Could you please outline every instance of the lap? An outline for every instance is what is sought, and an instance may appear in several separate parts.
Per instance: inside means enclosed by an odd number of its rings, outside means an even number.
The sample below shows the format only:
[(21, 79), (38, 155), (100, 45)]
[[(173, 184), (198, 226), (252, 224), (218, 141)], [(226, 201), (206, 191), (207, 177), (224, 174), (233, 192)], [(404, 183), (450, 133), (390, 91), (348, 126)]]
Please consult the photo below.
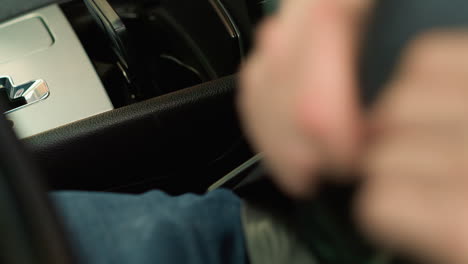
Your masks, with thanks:
[(73, 244), (84, 263), (171, 263), (216, 264), (220, 263), (233, 264), (239, 264), (246, 263), (246, 255), (240, 213), (241, 201), (232, 193), (225, 190), (218, 190), (202, 196), (190, 194), (174, 197), (170, 196), (159, 191), (153, 191), (140, 195), (80, 192), (59, 192), (51, 194), (53, 200), (64, 221), (65, 225), (73, 240)]

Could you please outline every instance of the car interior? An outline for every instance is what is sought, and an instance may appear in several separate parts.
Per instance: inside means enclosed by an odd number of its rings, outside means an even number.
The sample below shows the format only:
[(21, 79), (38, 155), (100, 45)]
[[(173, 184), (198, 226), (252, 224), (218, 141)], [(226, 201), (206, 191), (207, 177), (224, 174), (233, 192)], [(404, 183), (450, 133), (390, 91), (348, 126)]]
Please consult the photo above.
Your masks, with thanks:
[[(261, 156), (253, 151), (242, 132), (236, 109), (237, 71), (252, 48), (255, 29), (259, 22), (274, 9), (274, 1), (260, 0), (42, 0), (26, 1), (6, 0), (4, 10), (0, 12), (0, 100), (4, 118), (0, 118), (0, 209), (15, 213), (2, 214), (0, 228), (2, 234), (8, 234), (9, 243), (2, 242), (2, 263), (74, 263), (73, 255), (44, 190), (78, 190), (135, 193), (158, 189), (174, 195), (190, 192), (201, 193), (221, 187), (234, 189), (242, 198), (295, 219), (294, 224), (323, 263), (407, 263), (377, 252), (368, 245), (352, 227), (347, 210), (353, 187), (326, 187), (314, 204), (296, 204), (281, 195), (265, 175), (266, 171), (261, 165)], [(458, 27), (468, 25), (467, 7), (454, 10), (443, 1), (426, 0), (421, 12), (421, 0), (391, 0), (379, 2), (362, 57), (362, 99), (367, 104), (371, 104), (392, 71), (405, 44), (418, 33), (431, 28), (443, 26)]]
[[(33, 104), (10, 100), (11, 108), (6, 116), (32, 153), (33, 157), (47, 176), (47, 180), (54, 190), (106, 190), (137, 193), (158, 187), (174, 194), (190, 191), (203, 192), (209, 185), (253, 155), (241, 134), (234, 107), (236, 73), (249, 48), (251, 35), (254, 25), (250, 18), (250, 14), (259, 20), (261, 3), (236, 1), (97, 1), (69, 1), (44, 7), (5, 23), (2, 29), (18, 40), (10, 41), (10, 47), (3, 47), (6, 61), (0, 67), (2, 74), (19, 84), (36, 79), (45, 81), (51, 93)], [(41, 70), (33, 71), (39, 63)], [(25, 35), (13, 33), (22, 31)]]

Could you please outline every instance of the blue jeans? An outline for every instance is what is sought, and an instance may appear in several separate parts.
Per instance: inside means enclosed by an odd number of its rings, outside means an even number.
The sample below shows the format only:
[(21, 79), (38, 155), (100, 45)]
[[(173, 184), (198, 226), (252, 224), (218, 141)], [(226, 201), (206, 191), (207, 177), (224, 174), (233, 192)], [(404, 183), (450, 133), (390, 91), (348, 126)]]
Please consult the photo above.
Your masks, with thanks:
[(241, 201), (231, 192), (224, 190), (218, 190), (202, 196), (188, 194), (176, 197), (172, 197), (158, 191), (153, 191), (140, 195), (133, 195), (102, 193), (76, 192), (59, 192), (51, 195), (70, 235), (74, 247), (81, 263), (94, 264), (116, 263), (141, 264), (151, 263), (164, 264), (242, 264), (247, 262), (243, 230), (240, 213)]

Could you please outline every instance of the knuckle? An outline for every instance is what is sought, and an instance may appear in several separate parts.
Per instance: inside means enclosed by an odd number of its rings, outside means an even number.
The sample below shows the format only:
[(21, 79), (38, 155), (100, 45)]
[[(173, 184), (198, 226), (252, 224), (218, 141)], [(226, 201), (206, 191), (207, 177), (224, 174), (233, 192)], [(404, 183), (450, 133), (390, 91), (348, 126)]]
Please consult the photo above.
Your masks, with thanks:
[(457, 71), (460, 66), (460, 62), (467, 59), (466, 53), (468, 44), (468, 33), (461, 31), (433, 30), (421, 34), (412, 41), (406, 51), (403, 61), (407, 64), (406, 66), (411, 70), (426, 74), (425, 77), (430, 76), (429, 74), (445, 72), (452, 70)]
[(425, 101), (420, 99), (424, 98), (427, 99), (427, 89), (418, 83), (407, 82), (399, 80), (401, 81), (395, 81), (390, 85), (388, 87), (389, 92), (386, 93), (380, 101), (371, 114), (370, 124), (369, 125), (374, 133), (389, 131), (402, 125), (407, 125), (419, 122), (421, 117), (418, 113), (431, 102), (429, 99)]
[(433, 31), (424, 33), (419, 36), (411, 42), (406, 52), (405, 62), (407, 67), (411, 70), (421, 72), (430, 71), (440, 65), (441, 54), (446, 53), (448, 49), (447, 42), (443, 40), (445, 39), (446, 35), (444, 32)]

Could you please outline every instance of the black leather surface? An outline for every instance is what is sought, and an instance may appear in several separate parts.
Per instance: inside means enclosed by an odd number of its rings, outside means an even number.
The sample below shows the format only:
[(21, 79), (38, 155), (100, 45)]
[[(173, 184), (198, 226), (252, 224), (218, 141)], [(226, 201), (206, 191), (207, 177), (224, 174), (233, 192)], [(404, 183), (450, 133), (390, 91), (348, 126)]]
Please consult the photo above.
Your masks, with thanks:
[[(61, 127), (23, 140), (55, 188), (64, 188), (101, 190), (148, 180), (162, 182), (160, 188), (171, 186), (175, 182), (180, 181), (178, 185), (190, 185), (191, 191), (196, 190), (198, 185), (203, 190), (205, 179), (201, 168), (229, 148), (240, 136), (234, 105), (235, 76), (230, 76), (218, 80), (193, 87), (108, 112)], [(182, 177), (171, 178), (174, 173)]]

